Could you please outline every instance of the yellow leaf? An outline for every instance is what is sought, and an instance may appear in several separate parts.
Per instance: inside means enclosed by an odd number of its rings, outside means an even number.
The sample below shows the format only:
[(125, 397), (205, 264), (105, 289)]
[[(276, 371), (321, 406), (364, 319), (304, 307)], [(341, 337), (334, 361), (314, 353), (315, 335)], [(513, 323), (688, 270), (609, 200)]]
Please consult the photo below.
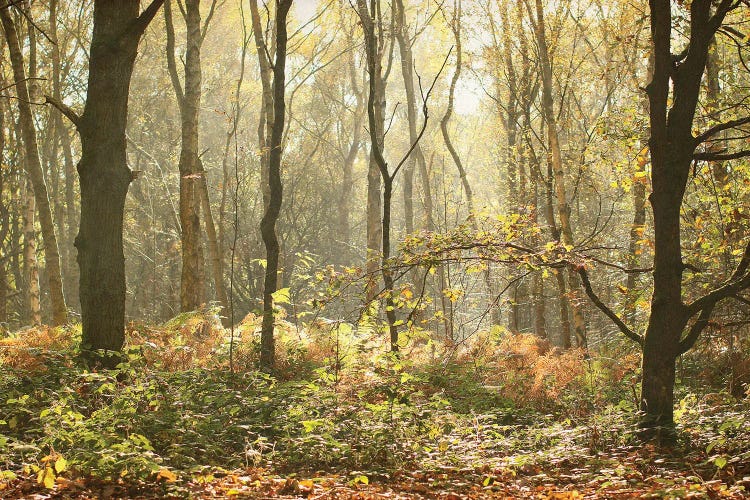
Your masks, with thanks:
[(177, 475), (173, 472), (166, 468), (162, 468), (158, 473), (156, 479), (163, 479), (167, 482), (171, 483), (177, 481)]
[(51, 467), (48, 466), (40, 469), (37, 479), (38, 483), (44, 485), (45, 488), (49, 489), (53, 489), (55, 484), (55, 473)]
[(282, 288), (272, 293), (273, 302), (276, 304), (289, 304), (291, 300), (290, 297), (290, 288)]
[(55, 470), (58, 474), (66, 470), (67, 470), (67, 460), (61, 456), (55, 461), (54, 468)]

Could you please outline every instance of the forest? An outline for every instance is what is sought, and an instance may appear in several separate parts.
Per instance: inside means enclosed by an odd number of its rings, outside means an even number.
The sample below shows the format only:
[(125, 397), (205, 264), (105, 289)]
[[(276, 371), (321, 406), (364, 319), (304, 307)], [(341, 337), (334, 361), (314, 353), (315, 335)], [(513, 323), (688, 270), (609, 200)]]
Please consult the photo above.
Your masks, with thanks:
[(0, 498), (443, 498), (747, 498), (750, 490), (750, 0), (0, 0)]

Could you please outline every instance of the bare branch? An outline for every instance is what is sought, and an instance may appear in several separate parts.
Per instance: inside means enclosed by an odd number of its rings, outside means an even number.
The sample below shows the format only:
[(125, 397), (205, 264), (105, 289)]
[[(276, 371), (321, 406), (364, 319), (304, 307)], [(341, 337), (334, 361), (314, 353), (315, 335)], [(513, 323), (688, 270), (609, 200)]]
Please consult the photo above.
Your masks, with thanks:
[(720, 132), (740, 126), (745, 124), (750, 123), (750, 117), (745, 117), (718, 124), (710, 128), (696, 137), (695, 138), (695, 142), (696, 146), (704, 142), (713, 136)]
[(643, 338), (624, 323), (624, 321), (601, 300), (592, 288), (588, 273), (585, 266), (570, 264), (579, 275), (581, 279), (585, 292), (590, 299), (605, 315), (611, 319), (624, 335), (635, 342), (640, 346), (643, 346)]
[(81, 116), (76, 113), (71, 107), (49, 95), (45, 95), (45, 103), (50, 104), (58, 110), (65, 116), (79, 129), (81, 121)]
[(744, 158), (750, 156), (750, 150), (744, 150), (733, 153), (719, 153), (721, 152), (714, 153), (710, 152), (696, 153), (693, 155), (693, 159), (697, 161), (726, 161), (735, 159)]

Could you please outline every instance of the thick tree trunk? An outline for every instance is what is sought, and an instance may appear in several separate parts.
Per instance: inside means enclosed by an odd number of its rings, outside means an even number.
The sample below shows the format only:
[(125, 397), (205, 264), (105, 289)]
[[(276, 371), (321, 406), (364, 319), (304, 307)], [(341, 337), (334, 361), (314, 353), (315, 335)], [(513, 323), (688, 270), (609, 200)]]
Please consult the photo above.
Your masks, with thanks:
[(87, 99), (83, 115), (79, 117), (69, 114), (76, 122), (80, 134), (82, 153), (78, 166), (81, 194), (81, 215), (79, 232), (75, 242), (80, 270), (80, 291), (82, 322), (82, 349), (91, 362), (112, 366), (118, 358), (107, 351), (104, 356), (85, 351), (97, 350), (120, 351), (124, 342), (125, 302), (126, 289), (123, 244), (123, 224), (125, 200), (132, 177), (126, 158), (126, 133), (129, 87), (140, 37), (164, 0), (154, 0), (139, 17), (139, 0), (94, 0), (94, 25), (90, 51)]
[(18, 101), (19, 119), (25, 151), (25, 165), (33, 186), (34, 194), (45, 249), (46, 272), (52, 309), (52, 324), (59, 325), (67, 322), (67, 308), (65, 302), (60, 264), (60, 256), (49, 197), (40, 158), (30, 101), (28, 87), (21, 49), (15, 25), (8, 8), (3, 8), (0, 12), (11, 59)]
[(281, 175), (282, 141), (285, 121), (285, 72), (287, 44), (287, 16), (293, 0), (277, 0), (277, 5), (275, 25), (276, 29), (276, 48), (275, 63), (273, 67), (273, 108), (274, 124), (271, 131), (268, 178), (269, 182), (269, 202), (260, 225), (261, 232), (266, 250), (266, 264), (263, 299), (263, 315), (261, 333), (261, 342), (260, 365), (263, 371), (272, 371), (275, 363), (274, 313), (273, 294), (277, 291), (280, 247), (276, 231), (276, 225), (281, 209), (283, 193)]

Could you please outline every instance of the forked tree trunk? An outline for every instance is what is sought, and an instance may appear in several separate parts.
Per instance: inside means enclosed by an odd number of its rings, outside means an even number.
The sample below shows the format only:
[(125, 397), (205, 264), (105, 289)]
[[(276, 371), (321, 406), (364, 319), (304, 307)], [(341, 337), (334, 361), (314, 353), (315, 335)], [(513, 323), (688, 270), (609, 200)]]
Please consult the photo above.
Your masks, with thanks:
[[(682, 274), (685, 268), (681, 255), (680, 212), (693, 161), (698, 159), (716, 161), (750, 155), (746, 150), (734, 156), (718, 154), (709, 150), (701, 154), (694, 153), (697, 147), (721, 132), (735, 127), (732, 121), (713, 126), (697, 137), (693, 135), (693, 123), (710, 46), (716, 32), (722, 25), (726, 15), (741, 4), (730, 0), (717, 1), (695, 0), (690, 4), (690, 50), (680, 56), (681, 62), (676, 65), (672, 51), (672, 3), (668, 0), (651, 0), (650, 5), (654, 68), (652, 77), (647, 89), (649, 100), (650, 145), (653, 191), (650, 197), (654, 220), (654, 287), (649, 321), (643, 342), (641, 409), (644, 415), (642, 422), (645, 437), (655, 436), (662, 440), (672, 437), (675, 371), (676, 358), (691, 348), (709, 321), (715, 305), (720, 301), (750, 287), (750, 244), (746, 247), (734, 273), (727, 281), (689, 304), (682, 303)], [(685, 336), (681, 336), (691, 318), (698, 315)]]

